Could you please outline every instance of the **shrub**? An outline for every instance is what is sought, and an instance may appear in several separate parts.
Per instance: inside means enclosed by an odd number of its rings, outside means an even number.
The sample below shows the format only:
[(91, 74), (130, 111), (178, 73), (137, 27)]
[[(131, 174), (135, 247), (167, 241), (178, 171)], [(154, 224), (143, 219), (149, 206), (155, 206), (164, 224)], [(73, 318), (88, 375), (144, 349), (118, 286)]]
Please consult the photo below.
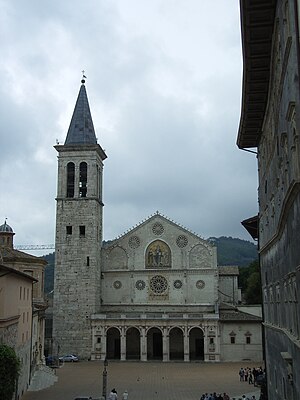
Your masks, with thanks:
[(12, 400), (12, 397), (15, 390), (17, 377), (18, 377), (20, 366), (19, 360), (13, 348), (3, 344), (0, 344), (0, 400)]

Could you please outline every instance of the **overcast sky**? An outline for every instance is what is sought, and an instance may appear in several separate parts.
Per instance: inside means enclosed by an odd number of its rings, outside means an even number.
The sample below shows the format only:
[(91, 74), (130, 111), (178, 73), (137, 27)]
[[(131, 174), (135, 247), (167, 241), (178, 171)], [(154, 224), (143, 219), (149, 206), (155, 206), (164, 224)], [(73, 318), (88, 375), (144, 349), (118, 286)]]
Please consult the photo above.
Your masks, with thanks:
[(53, 146), (57, 141), (64, 142), (80, 86), (81, 70), (87, 77), (86, 87), (98, 142), (108, 155), (104, 168), (104, 240), (112, 239), (159, 210), (164, 215), (205, 238), (224, 235), (252, 240), (239, 222), (257, 213), (257, 167), (255, 155), (239, 150), (236, 145), (241, 103), (242, 57), (238, 0), (232, 0), (43, 0), (0, 0), (0, 36), (1, 46), (0, 69), (2, 81), (0, 86), (1, 144), (0, 178), (2, 187), (0, 201), (0, 224), (6, 216), (15, 233), (15, 244), (43, 244), (54, 243), (57, 169), (57, 154)]

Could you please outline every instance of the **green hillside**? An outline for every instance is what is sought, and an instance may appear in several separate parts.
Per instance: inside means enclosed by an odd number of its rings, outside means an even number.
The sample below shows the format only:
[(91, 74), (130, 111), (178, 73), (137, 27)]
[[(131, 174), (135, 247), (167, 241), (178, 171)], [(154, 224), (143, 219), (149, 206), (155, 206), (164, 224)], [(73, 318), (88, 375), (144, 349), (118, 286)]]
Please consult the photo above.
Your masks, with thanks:
[(222, 236), (218, 238), (212, 237), (208, 239), (217, 246), (218, 260), (218, 265), (236, 265), (242, 267), (248, 266), (252, 262), (258, 258), (258, 253), (256, 244), (252, 242), (235, 238)]

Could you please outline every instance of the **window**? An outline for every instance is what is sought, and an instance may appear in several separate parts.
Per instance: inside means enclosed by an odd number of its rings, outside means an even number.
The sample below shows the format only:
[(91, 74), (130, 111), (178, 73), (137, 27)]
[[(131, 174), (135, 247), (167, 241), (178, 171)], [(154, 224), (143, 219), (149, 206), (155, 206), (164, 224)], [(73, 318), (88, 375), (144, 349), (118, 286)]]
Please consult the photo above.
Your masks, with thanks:
[(214, 344), (214, 338), (210, 338), (210, 344)]
[(235, 336), (231, 336), (230, 339), (231, 344), (235, 344)]
[(66, 234), (68, 235), (72, 235), (72, 226), (66, 226)]
[(91, 265), (90, 264), (90, 260), (88, 255), (87, 257), (87, 266)]
[(20, 301), (22, 298), (22, 287), (20, 285)]
[(74, 190), (75, 172), (75, 167), (74, 163), (70, 162), (67, 165), (67, 197), (69, 198), (73, 198), (74, 196)]
[(85, 226), (79, 226), (79, 232), (80, 236), (85, 236)]
[(246, 344), (251, 344), (251, 337), (250, 336), (246, 336)]
[(79, 182), (79, 196), (82, 197), (86, 197), (87, 193), (87, 164), (86, 162), (82, 162), (80, 163)]

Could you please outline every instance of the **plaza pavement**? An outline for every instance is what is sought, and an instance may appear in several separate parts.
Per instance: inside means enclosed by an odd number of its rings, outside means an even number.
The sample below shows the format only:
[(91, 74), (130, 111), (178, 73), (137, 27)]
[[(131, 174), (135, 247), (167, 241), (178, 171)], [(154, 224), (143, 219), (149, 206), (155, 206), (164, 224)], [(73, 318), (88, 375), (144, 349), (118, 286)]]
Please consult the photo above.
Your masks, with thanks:
[[(199, 400), (202, 393), (225, 392), (232, 398), (240, 399), (243, 394), (251, 393), (256, 395), (256, 399), (259, 399), (259, 390), (246, 382), (240, 382), (238, 372), (241, 367), (251, 367), (260, 365), (253, 363), (213, 363), (215, 364), (173, 362), (169, 363), (155, 362), (129, 362), (109, 361), (107, 380), (107, 395), (112, 388), (116, 388), (119, 400), (124, 390), (128, 390), (129, 396), (128, 400)], [(49, 388), (38, 392), (27, 392), (21, 400), (73, 400), (78, 396), (91, 396), (98, 399), (102, 396), (102, 382), (103, 362), (88, 362), (66, 363), (56, 371), (59, 381)]]

